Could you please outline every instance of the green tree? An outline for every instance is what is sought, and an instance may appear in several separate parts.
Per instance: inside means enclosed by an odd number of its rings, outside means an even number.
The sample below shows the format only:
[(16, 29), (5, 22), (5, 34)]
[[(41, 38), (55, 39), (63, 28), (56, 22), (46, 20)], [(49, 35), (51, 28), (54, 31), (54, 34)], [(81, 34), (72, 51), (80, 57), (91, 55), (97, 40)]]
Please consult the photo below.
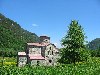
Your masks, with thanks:
[(86, 46), (84, 44), (85, 40), (85, 36), (82, 26), (81, 28), (81, 24), (80, 26), (76, 20), (73, 20), (68, 28), (69, 28), (69, 29), (66, 36), (62, 39), (62, 46), (63, 46), (65, 47), (61, 49), (61, 57), (60, 61), (63, 63), (74, 63), (75, 65), (75, 62), (86, 60), (88, 55), (86, 50)]

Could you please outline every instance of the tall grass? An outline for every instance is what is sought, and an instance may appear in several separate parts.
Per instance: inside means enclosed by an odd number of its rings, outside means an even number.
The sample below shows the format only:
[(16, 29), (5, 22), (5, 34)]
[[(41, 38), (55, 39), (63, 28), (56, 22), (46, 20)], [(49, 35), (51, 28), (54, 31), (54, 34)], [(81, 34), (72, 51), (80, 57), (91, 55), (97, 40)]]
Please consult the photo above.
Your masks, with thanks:
[(45, 66), (28, 66), (22, 67), (10, 66), (6, 66), (0, 67), (0, 74), (3, 75), (100, 75), (100, 58), (92, 58), (90, 61), (86, 62), (80, 62), (75, 64), (77, 65), (72, 64), (68, 64), (64, 65), (66, 64), (61, 64), (57, 66), (47, 66), (49, 67)]

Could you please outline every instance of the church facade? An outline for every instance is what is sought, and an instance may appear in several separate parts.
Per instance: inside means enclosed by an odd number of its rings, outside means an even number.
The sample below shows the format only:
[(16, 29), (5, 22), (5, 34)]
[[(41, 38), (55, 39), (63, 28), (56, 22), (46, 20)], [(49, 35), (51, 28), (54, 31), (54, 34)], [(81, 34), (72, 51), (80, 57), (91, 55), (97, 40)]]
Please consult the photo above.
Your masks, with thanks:
[(59, 57), (59, 49), (57, 48), (56, 47), (54, 44), (50, 43), (50, 37), (46, 36), (40, 36), (40, 42), (38, 43), (27, 43), (27, 47), (25, 51), (26, 52), (18, 52), (18, 56), (17, 61), (18, 66), (25, 66), (26, 64), (35, 65), (41, 65), (42, 67), (42, 65), (46, 66), (47, 64), (47, 66), (52, 65), (56, 65), (58, 57)]

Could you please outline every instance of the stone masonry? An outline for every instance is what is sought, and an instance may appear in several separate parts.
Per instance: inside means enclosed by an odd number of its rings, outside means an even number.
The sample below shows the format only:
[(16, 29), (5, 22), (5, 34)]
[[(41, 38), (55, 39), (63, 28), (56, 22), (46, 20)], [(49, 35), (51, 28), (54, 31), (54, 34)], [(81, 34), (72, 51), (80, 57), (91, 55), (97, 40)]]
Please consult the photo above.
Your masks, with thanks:
[(58, 56), (59, 56), (59, 49), (57, 48), (56, 47), (54, 44), (50, 43), (50, 37), (46, 36), (40, 36), (40, 42), (38, 43), (27, 43), (27, 47), (25, 51), (26, 52), (18, 52), (18, 56), (17, 61), (18, 66), (21, 66), (19, 67), (24, 66), (27, 64), (34, 65), (40, 65), (41, 66), (42, 65), (47, 66), (45, 65), (49, 66), (52, 65), (56, 65)]

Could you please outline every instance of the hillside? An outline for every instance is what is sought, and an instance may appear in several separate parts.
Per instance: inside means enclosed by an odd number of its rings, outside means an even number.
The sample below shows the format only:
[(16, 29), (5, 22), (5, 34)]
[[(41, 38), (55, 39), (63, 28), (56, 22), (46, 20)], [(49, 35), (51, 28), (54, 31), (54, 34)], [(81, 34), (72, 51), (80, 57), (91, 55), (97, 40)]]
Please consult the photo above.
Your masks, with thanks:
[(22, 28), (21, 27), (21, 26), (12, 20), (8, 18), (7, 18), (3, 15), (0, 13), (0, 49), (4, 48), (5, 50), (5, 48), (8, 49), (12, 49), (16, 51), (23, 50), (24, 50), (25, 46), (25, 43), (30, 42), (38, 42), (39, 41), (39, 37), (34, 33), (28, 32), (30, 31), (25, 30)]
[(100, 38), (97, 38), (95, 39), (88, 43), (90, 44), (87, 45), (89, 49), (94, 50), (96, 50), (100, 48)]

